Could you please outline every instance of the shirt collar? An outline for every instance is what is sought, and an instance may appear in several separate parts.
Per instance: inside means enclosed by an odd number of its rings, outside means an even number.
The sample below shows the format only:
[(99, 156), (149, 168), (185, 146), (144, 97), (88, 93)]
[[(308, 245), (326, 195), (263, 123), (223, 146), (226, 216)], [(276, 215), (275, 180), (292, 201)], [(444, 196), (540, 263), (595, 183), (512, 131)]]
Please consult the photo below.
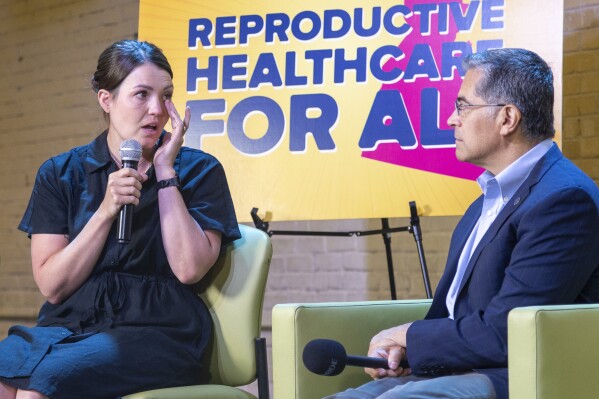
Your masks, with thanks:
[(511, 164), (496, 176), (487, 170), (476, 179), (484, 194), (486, 193), (488, 184), (494, 179), (497, 183), (504, 203), (508, 201), (526, 179), (535, 165), (549, 150), (553, 144), (551, 139), (546, 139), (535, 146)]
[(88, 173), (92, 173), (100, 169), (103, 169), (109, 166), (113, 161), (108, 148), (107, 139), (107, 130), (98, 136), (89, 144), (87, 154), (85, 161), (85, 167)]

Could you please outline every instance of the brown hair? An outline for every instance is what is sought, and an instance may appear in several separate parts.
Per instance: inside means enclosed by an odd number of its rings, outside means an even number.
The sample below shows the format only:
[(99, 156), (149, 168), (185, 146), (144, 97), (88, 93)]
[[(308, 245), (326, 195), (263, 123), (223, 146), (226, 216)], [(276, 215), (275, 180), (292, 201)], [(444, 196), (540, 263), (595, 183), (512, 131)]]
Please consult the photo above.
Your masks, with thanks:
[(95, 93), (102, 89), (112, 92), (117, 89), (125, 78), (137, 67), (146, 63), (151, 63), (164, 70), (173, 78), (173, 73), (170, 65), (160, 48), (148, 42), (132, 40), (123, 40), (114, 43), (102, 52), (98, 59), (97, 69), (91, 80), (92, 87)]

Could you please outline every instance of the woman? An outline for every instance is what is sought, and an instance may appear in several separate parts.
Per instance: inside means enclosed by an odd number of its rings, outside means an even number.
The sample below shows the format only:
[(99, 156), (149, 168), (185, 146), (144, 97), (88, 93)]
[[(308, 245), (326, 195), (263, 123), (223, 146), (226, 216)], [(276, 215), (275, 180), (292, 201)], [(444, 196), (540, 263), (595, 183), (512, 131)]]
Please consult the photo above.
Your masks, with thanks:
[[(32, 328), (13, 326), (0, 346), (0, 398), (113, 398), (139, 391), (164, 387), (197, 384), (203, 351), (211, 333), (209, 312), (190, 286), (203, 277), (215, 262), (222, 246), (240, 237), (232, 202), (223, 169), (215, 158), (198, 150), (181, 146), (190, 120), (190, 110), (181, 118), (171, 100), (173, 88), (171, 67), (160, 49), (150, 43), (128, 40), (114, 43), (100, 55), (92, 85), (109, 124), (108, 129), (89, 144), (50, 159), (40, 167), (28, 208), (19, 227), (30, 235), (33, 272), (36, 283), (47, 301), (41, 309), (37, 325)], [(126, 244), (118, 244), (116, 234), (119, 211), (124, 204), (134, 204), (131, 241)], [(137, 140), (143, 149), (138, 169), (122, 168), (119, 151), (122, 141)], [(162, 132), (170, 117), (172, 132)]]

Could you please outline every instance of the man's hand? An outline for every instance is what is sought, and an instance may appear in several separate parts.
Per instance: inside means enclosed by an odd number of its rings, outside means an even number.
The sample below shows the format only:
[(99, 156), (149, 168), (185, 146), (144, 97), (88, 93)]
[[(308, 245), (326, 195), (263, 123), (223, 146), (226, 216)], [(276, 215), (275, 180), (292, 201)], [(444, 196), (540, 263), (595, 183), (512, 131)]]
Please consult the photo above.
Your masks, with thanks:
[(379, 333), (372, 338), (369, 347), (368, 356), (388, 359), (389, 369), (379, 369), (365, 368), (365, 372), (373, 378), (390, 377), (403, 376), (411, 374), (411, 369), (404, 369), (399, 367), (399, 363), (406, 357), (406, 335), (411, 323), (407, 323), (399, 326), (384, 330)]

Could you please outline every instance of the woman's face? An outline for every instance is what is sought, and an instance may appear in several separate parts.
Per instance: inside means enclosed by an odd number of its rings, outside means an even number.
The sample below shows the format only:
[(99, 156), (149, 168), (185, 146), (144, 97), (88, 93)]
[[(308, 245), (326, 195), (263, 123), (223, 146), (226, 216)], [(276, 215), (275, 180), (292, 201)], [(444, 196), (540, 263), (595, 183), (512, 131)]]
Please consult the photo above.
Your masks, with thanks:
[(103, 109), (109, 116), (109, 145), (118, 147), (123, 140), (132, 139), (138, 140), (144, 149), (151, 149), (158, 139), (169, 118), (164, 102), (172, 97), (173, 91), (173, 85), (171, 77), (167, 72), (151, 63), (146, 63), (137, 67), (127, 76), (116, 90), (109, 92), (102, 90), (98, 93), (98, 98)]

